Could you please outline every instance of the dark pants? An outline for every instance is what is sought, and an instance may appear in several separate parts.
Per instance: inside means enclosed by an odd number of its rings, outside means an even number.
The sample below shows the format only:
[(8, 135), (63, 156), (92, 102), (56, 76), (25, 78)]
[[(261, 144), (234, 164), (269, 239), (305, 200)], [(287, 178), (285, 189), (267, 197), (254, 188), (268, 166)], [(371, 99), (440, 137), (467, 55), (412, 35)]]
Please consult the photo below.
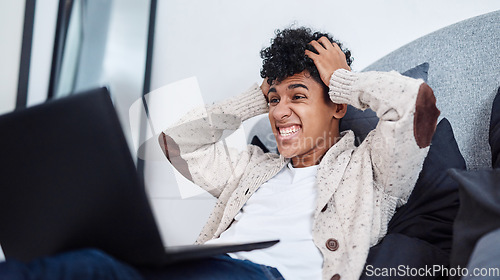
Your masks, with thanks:
[(233, 259), (227, 255), (222, 255), (195, 261), (179, 263), (158, 269), (135, 268), (119, 261), (97, 249), (87, 249), (62, 254), (51, 257), (43, 258), (27, 263), (9, 260), (0, 264), (0, 279), (19, 280), (58, 280), (63, 279), (80, 280), (109, 280), (113, 279), (122, 280), (133, 280), (174, 279), (239, 279), (243, 280), (258, 279), (284, 279), (277, 269), (248, 261)]

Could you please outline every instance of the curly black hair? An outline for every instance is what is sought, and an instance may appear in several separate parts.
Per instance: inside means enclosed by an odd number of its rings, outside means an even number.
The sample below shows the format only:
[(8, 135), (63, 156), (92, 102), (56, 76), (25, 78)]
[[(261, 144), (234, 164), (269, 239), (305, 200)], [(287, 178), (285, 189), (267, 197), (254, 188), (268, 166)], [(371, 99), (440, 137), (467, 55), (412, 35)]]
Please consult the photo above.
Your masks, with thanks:
[(305, 49), (318, 53), (309, 43), (313, 40), (317, 40), (323, 36), (327, 37), (329, 41), (337, 43), (345, 54), (347, 63), (350, 66), (353, 60), (351, 53), (348, 49), (344, 48), (341, 43), (333, 39), (330, 34), (318, 32), (312, 32), (310, 28), (302, 27), (298, 28), (289, 28), (282, 30), (276, 30), (276, 37), (271, 42), (270, 46), (261, 50), (260, 54), (263, 61), (262, 69), (260, 73), (262, 78), (267, 78), (270, 85), (275, 81), (280, 82), (289, 77), (302, 71), (307, 70), (316, 81), (323, 85), (322, 81), (313, 60), (305, 55)]

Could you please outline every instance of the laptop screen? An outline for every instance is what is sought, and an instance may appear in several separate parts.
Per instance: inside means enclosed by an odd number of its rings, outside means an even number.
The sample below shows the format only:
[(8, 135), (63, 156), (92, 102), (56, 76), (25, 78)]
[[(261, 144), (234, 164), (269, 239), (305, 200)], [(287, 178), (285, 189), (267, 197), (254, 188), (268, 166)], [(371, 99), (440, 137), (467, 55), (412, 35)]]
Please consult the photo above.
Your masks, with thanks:
[(2, 181), (0, 191), (0, 243), (7, 259), (13, 258), (25, 261), (38, 257), (85, 247), (97, 247), (128, 262), (137, 264), (153, 262), (164, 254), (163, 245), (143, 186), (137, 175), (135, 166), (118, 119), (107, 90), (102, 88), (49, 102), (23, 110), (0, 116), (0, 130), (3, 135), (0, 139), (0, 177)]

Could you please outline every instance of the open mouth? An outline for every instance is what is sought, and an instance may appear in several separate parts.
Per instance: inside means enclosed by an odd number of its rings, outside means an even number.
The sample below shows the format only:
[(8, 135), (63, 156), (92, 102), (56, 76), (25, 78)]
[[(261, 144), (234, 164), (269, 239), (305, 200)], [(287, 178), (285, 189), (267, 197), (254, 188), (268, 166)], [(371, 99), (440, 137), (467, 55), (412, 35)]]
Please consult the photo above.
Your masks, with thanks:
[(283, 127), (278, 127), (279, 133), (281, 137), (290, 137), (295, 134), (299, 131), (300, 131), (301, 127), (302, 126), (296, 125), (291, 125), (293, 126)]

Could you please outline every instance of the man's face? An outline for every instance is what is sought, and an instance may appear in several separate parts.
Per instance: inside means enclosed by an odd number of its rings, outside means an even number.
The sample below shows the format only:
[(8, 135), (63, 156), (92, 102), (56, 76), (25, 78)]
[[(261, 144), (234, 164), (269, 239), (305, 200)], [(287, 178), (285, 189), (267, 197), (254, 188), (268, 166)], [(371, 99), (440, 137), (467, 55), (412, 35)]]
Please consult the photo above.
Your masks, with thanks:
[(287, 158), (291, 158), (292, 162), (295, 167), (303, 167), (318, 164), (320, 159), (333, 144), (338, 140), (339, 134), (339, 120), (345, 113), (345, 104), (335, 104), (329, 100), (325, 100), (323, 85), (319, 83), (310, 76), (309, 72), (305, 71), (289, 77), (280, 82), (274, 82), (271, 86), (268, 93), (269, 107), (269, 118), (277, 143), (280, 154)]

